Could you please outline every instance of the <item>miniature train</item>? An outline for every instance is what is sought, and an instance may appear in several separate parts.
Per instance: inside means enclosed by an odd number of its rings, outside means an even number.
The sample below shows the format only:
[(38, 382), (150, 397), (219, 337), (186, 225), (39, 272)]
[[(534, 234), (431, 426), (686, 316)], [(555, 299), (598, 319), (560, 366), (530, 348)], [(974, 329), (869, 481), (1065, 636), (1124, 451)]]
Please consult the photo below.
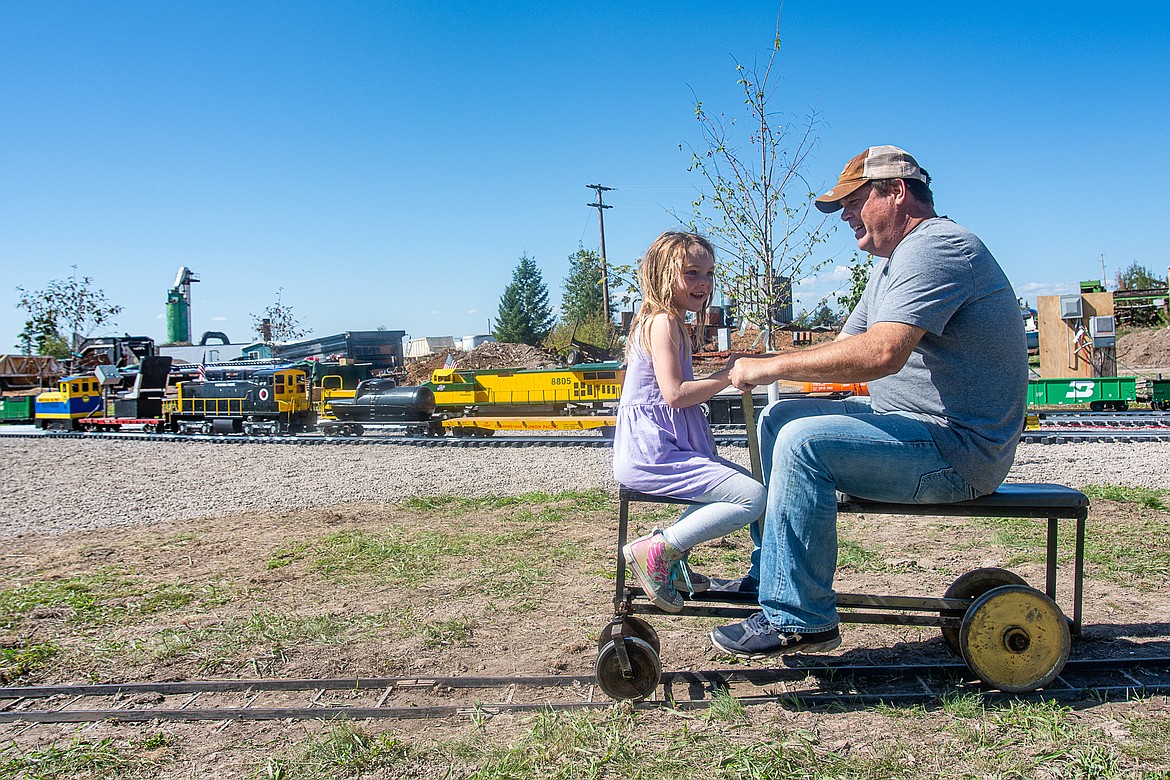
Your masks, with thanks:
[(57, 390), (43, 393), (36, 399), (36, 427), (49, 430), (115, 431), (135, 426), (151, 432), (278, 434), (302, 432), (316, 427), (316, 413), (310, 405), (305, 372), (298, 369), (272, 369), (245, 379), (218, 381), (180, 381), (174, 398), (164, 398), (161, 389), (120, 394), (111, 399), (96, 377), (76, 376), (62, 378)]
[(1144, 381), (1145, 387), (1139, 394), (1139, 381), (1137, 377), (1126, 377), (1062, 378), (1034, 379), (1029, 382), (1028, 405), (1033, 406), (1088, 404), (1091, 411), (1127, 411), (1132, 403), (1148, 403), (1152, 409), (1159, 411), (1170, 411), (1170, 379), (1157, 378)]
[(489, 436), (497, 430), (556, 430), (613, 429), (613, 408), (620, 399), (624, 370), (619, 363), (579, 364), (561, 369), (503, 369), (463, 370), (448, 368), (435, 370), (430, 381), (419, 386), (397, 386), (389, 380), (371, 379), (359, 384), (352, 400), (337, 399), (325, 404), (323, 410), (331, 420), (321, 423), (325, 434), (360, 435), (371, 425), (394, 426), (416, 435), (440, 435), (449, 430), (454, 436)]
[[(488, 436), (498, 430), (600, 430), (611, 434), (625, 370), (616, 362), (547, 369), (437, 369), (422, 386), (401, 386), (386, 378), (371, 378), (354, 366), (251, 366), (206, 372), (214, 379), (195, 379), (185, 373), (168, 396), (169, 358), (148, 358), (165, 363), (146, 365), (132, 391), (112, 393), (101, 373), (61, 378), (57, 389), (38, 395), (34, 405), (21, 405), (34, 413), (35, 424), (42, 429), (103, 431), (137, 428), (155, 432), (279, 435), (319, 430), (327, 435), (360, 436), (369, 429), (394, 430), (417, 436)], [(1170, 379), (1147, 380), (1140, 394), (1137, 377), (1035, 379), (1029, 383), (1029, 405), (1088, 404), (1091, 410), (1125, 410), (1135, 402), (1148, 402), (1155, 410), (1170, 411)], [(713, 424), (743, 424), (740, 395), (731, 393), (712, 398), (703, 408)], [(825, 395), (833, 397), (867, 393), (867, 386), (808, 383), (791, 388), (789, 395)], [(141, 387), (142, 377), (153, 373), (153, 377)]]
[(37, 396), (34, 424), (41, 429), (80, 431), (111, 431), (134, 427), (156, 432), (268, 435), (297, 433), (318, 429), (329, 435), (361, 435), (369, 427), (394, 429), (415, 435), (488, 435), (503, 428), (580, 429), (613, 427), (612, 407), (619, 400), (624, 371), (618, 363), (580, 365), (558, 369), (460, 371), (445, 368), (435, 371), (431, 381), (420, 386), (398, 386), (392, 379), (376, 378), (362, 380), (351, 390), (341, 376), (324, 373), (316, 386), (310, 386), (307, 372), (299, 367), (258, 368), (236, 378), (211, 380), (183, 379), (177, 383), (174, 397), (164, 397), (166, 382), (155, 380), (149, 389), (137, 388), (113, 395), (99, 374), (62, 378), (57, 389)]

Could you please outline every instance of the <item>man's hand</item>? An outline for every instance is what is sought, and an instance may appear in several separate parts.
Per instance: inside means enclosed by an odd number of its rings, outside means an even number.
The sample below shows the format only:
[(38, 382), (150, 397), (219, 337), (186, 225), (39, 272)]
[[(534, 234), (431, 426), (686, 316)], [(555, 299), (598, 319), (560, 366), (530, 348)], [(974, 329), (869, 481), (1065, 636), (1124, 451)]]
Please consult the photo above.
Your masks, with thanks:
[(732, 385), (743, 392), (780, 380), (803, 382), (866, 382), (900, 371), (926, 330), (915, 326), (891, 322), (878, 322), (867, 331), (817, 346), (758, 357), (740, 357), (730, 366), (729, 377)]
[(775, 381), (777, 377), (770, 375), (769, 368), (772, 364), (773, 359), (743, 357), (739, 356), (733, 361), (730, 367), (729, 377), (733, 386), (742, 391), (751, 391), (754, 387)]

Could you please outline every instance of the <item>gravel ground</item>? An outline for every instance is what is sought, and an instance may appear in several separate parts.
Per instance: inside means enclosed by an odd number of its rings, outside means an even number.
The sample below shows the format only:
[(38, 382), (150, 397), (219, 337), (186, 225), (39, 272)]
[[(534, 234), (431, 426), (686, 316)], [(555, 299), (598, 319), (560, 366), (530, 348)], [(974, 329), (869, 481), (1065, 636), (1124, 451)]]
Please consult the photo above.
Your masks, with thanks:
[[(393, 502), (412, 495), (470, 495), (568, 491), (600, 487), (617, 492), (610, 472), (612, 452), (606, 448), (470, 448), (392, 446), (316, 446), (19, 438), (0, 438), (0, 537), (171, 522), (250, 511), (277, 512), (288, 509), (342, 503)], [(1170, 488), (1170, 443), (1021, 445), (1009, 482), (1057, 482), (1076, 487), (1092, 484), (1113, 484), (1154, 488)], [(724, 448), (724, 456), (747, 465), (746, 448)]]

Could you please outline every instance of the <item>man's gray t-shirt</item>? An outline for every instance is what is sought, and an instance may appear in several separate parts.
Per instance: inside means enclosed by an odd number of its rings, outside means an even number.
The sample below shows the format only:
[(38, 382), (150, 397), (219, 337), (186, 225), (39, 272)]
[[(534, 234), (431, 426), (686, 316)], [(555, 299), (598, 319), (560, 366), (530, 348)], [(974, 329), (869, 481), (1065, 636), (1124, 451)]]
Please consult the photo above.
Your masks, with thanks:
[(993, 256), (976, 235), (943, 216), (925, 220), (900, 242), (889, 259), (878, 259), (859, 303), (844, 325), (844, 333), (858, 334), (881, 322), (898, 322), (920, 327), (926, 331), (903, 368), (898, 373), (869, 382), (873, 410), (880, 413), (906, 413), (925, 421), (943, 457), (974, 488), (982, 493), (994, 492), (1010, 470), (1024, 421), (1027, 389), (1027, 356), (1022, 317), (1012, 287)]

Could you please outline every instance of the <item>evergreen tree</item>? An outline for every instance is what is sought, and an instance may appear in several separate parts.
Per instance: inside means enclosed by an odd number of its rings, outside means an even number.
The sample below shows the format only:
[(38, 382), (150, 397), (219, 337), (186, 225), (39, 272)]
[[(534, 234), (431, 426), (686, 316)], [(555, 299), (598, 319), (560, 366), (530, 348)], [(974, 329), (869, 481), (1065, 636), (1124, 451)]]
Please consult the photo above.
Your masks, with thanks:
[(534, 260), (524, 253), (514, 271), (511, 283), (506, 287), (499, 304), (497, 319), (493, 335), (499, 342), (522, 343), (534, 346), (538, 345), (547, 337), (553, 322), (552, 311), (548, 302), (548, 291), (541, 274)]
[(831, 310), (827, 304), (823, 302), (812, 317), (811, 322), (812, 326), (831, 326), (835, 325), (838, 319), (836, 313)]
[(1117, 290), (1126, 290), (1160, 288), (1166, 286), (1166, 280), (1148, 268), (1134, 261), (1130, 266), (1123, 271), (1117, 272), (1115, 280)]
[(602, 286), (602, 276), (599, 255), (593, 251), (580, 247), (575, 253), (569, 256), (570, 270), (565, 282), (561, 306), (561, 321), (570, 325), (586, 322), (603, 315), (604, 301)]

